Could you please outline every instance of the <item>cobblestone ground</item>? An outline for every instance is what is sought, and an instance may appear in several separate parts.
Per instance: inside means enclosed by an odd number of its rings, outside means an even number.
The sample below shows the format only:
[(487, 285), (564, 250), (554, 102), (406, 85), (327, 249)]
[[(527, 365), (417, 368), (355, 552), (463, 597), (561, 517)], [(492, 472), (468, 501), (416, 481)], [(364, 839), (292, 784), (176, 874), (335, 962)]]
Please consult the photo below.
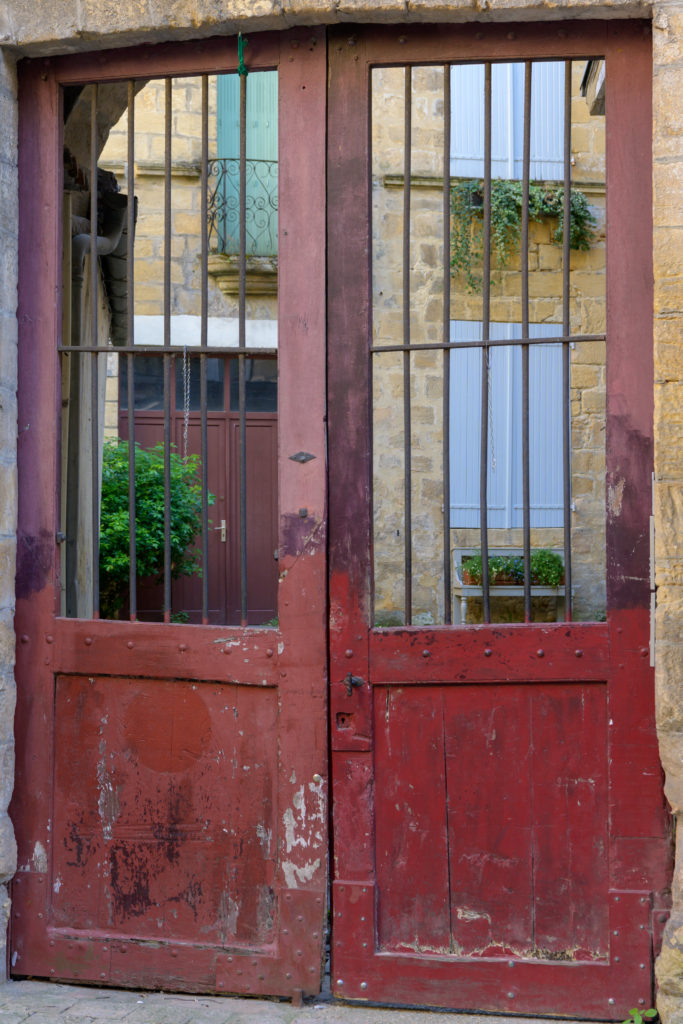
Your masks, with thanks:
[(515, 1018), (409, 1010), (400, 1010), (347, 1006), (327, 1001), (311, 1002), (297, 1009), (288, 1003), (251, 999), (179, 995), (92, 988), (33, 981), (18, 981), (0, 985), (0, 1024), (142, 1024), (558, 1024), (540, 1019)]

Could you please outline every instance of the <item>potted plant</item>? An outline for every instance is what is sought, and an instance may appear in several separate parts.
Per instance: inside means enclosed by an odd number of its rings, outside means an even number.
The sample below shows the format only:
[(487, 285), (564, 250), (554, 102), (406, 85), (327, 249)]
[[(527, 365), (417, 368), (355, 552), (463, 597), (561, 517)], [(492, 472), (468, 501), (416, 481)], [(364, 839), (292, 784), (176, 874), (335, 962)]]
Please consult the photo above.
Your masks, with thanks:
[[(536, 586), (557, 587), (564, 583), (564, 563), (561, 555), (548, 549), (536, 549), (531, 552), (530, 565), (531, 584)], [(503, 585), (521, 586), (524, 582), (524, 558), (520, 555), (491, 555), (488, 559), (488, 577), (490, 586)], [(481, 552), (477, 552), (472, 555), (464, 557), (461, 564), (461, 577), (464, 585), (481, 586), (483, 573)]]
[(530, 561), (531, 584), (549, 587), (557, 587), (564, 584), (564, 561), (560, 554), (549, 549), (540, 548), (532, 551)]

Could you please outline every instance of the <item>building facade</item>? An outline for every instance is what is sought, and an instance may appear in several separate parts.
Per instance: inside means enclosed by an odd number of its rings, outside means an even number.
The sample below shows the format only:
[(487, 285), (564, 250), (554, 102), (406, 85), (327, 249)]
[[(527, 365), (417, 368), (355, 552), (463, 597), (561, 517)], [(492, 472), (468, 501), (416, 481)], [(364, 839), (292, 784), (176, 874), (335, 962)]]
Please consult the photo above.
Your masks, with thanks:
[[(0, 121), (4, 127), (0, 152), (0, 238), (2, 253), (0, 268), (0, 444), (0, 644), (2, 784), (0, 788), (0, 876), (4, 889), (4, 920), (9, 921), (11, 906), (7, 888), (18, 870), (13, 826), (8, 810), (14, 789), (14, 716), (16, 693), (14, 667), (17, 647), (30, 648), (32, 640), (23, 629), (15, 636), (15, 590), (18, 517), (17, 451), (31, 434), (31, 423), (21, 421), (17, 403), (18, 372), (17, 365), (19, 331), (27, 325), (17, 313), (20, 239), (27, 248), (51, 245), (51, 237), (26, 240), (26, 233), (34, 230), (39, 217), (30, 224), (19, 219), (19, 91), (18, 62), (30, 60), (39, 79), (43, 60), (45, 77), (52, 73), (50, 62), (64, 55), (114, 50), (150, 43), (186, 43), (201, 52), (206, 40), (215, 36), (234, 41), (236, 33), (253, 34), (311, 27), (311, 51), (323, 38), (323, 29), (350, 24), (396, 26), (459, 25), (485, 33), (489, 26), (505, 23), (505, 36), (511, 43), (529, 21), (539, 22), (549, 33), (560, 18), (578, 24), (600, 18), (608, 22), (644, 19), (652, 25), (652, 183), (653, 189), (651, 246), (654, 281), (652, 320), (654, 375), (652, 383), (654, 408), (654, 471), (652, 492), (653, 540), (652, 555), (656, 584), (651, 651), (654, 661), (657, 736), (665, 780), (665, 792), (675, 819), (683, 806), (683, 705), (681, 683), (683, 652), (680, 635), (683, 595), (681, 540), (683, 525), (681, 450), (681, 328), (683, 324), (683, 277), (679, 269), (683, 248), (681, 213), (683, 209), (683, 125), (680, 100), (683, 89), (683, 7), (674, 0), (663, 0), (651, 4), (623, 2), (602, 3), (584, 0), (559, 5), (550, 3), (496, 0), (487, 3), (431, 2), (382, 2), (350, 0), (341, 5), (322, 2), (242, 4), (229, 0), (220, 5), (196, 2), (159, 10), (154, 4), (120, 3), (115, 7), (63, 4), (57, 9), (46, 4), (10, 2), (0, 17)], [(576, 358), (572, 365), (572, 401), (575, 405), (574, 431), (581, 431), (583, 444), (572, 446), (594, 454), (584, 457), (583, 484), (575, 483), (574, 497), (586, 510), (585, 526), (572, 524), (575, 535), (577, 586), (581, 582), (582, 563), (586, 580), (586, 618), (599, 618), (602, 581), (592, 570), (596, 548), (603, 548), (600, 532), (600, 505), (603, 493), (604, 467), (599, 463), (605, 447), (596, 442), (593, 449), (585, 443), (586, 436), (599, 434), (604, 398), (604, 342), (597, 341), (584, 359)], [(404, 551), (395, 545), (396, 528), (405, 512), (398, 497), (400, 462), (391, 462), (396, 433), (391, 421), (392, 410), (402, 398), (399, 358), (387, 377), (386, 391), (376, 377), (374, 436), (387, 438), (386, 450), (379, 446), (374, 450), (379, 464), (384, 457), (390, 472), (376, 488), (377, 531), (374, 548), (376, 579), (374, 612), (376, 626), (406, 623), (404, 592), (392, 593), (396, 576), (391, 564), (400, 564)], [(397, 206), (405, 201), (405, 171), (391, 149), (396, 141), (395, 123), (402, 115), (389, 104), (376, 118), (373, 182), (373, 223), (381, 242), (381, 259), (373, 284), (374, 345), (382, 345), (382, 330), (391, 339), (395, 330), (391, 320), (398, 313), (385, 296), (395, 288), (400, 265), (395, 251)], [(291, 782), (292, 795), (283, 819), (283, 847), (290, 856), (285, 873), (289, 892), (313, 880), (310, 896), (321, 901), (325, 886), (325, 854), (311, 838), (317, 813), (321, 829), (325, 813), (321, 789), (327, 773), (321, 762), (307, 791), (298, 795), (296, 779)], [(432, 577), (439, 576), (440, 566), (430, 560), (434, 549), (435, 524), (449, 500), (444, 491), (429, 490), (430, 467), (425, 460), (415, 464), (414, 499), (424, 500), (419, 520), (414, 520), (414, 540), (418, 568), (409, 618), (416, 626), (443, 622), (443, 608), (434, 597), (435, 587)], [(673, 868), (670, 917), (666, 911), (667, 893), (660, 892), (653, 906), (660, 925), (666, 923), (657, 965), (658, 991), (657, 1004), (664, 1023), (683, 1021), (683, 902), (682, 887), (683, 855), (678, 851)], [(532, 273), (531, 294), (532, 310), (529, 318), (532, 323), (558, 323), (559, 270), (546, 223), (531, 228)], [(602, 274), (604, 259), (600, 241), (590, 252), (579, 254), (573, 266), (575, 306), (572, 311), (572, 333), (600, 334), (604, 318), (604, 288), (595, 289), (594, 280)], [(439, 149), (437, 118), (434, 114), (433, 137), (425, 144), (422, 164), (417, 156), (410, 173), (413, 213), (422, 217), (422, 244), (438, 246), (439, 219), (438, 166), (430, 166), (430, 153)], [(579, 159), (573, 181), (586, 183), (593, 190), (590, 198), (596, 208), (603, 202), (598, 190), (603, 168), (597, 118), (586, 115), (578, 81), (574, 81), (571, 120), (577, 147), (586, 155), (584, 167)], [(443, 432), (443, 424), (429, 420), (429, 407), (443, 409), (443, 393), (430, 377), (434, 356), (423, 353), (413, 358), (424, 360), (414, 386), (418, 389), (414, 411), (420, 431), (427, 437), (430, 431)], [(433, 317), (423, 317), (412, 326), (415, 333), (443, 330), (443, 298), (429, 272), (429, 256), (421, 253), (414, 265), (421, 303), (427, 311), (432, 301), (437, 307)], [(141, 315), (156, 316), (161, 284), (153, 275), (153, 227), (141, 244), (151, 245), (148, 255), (140, 248), (140, 278), (136, 282), (139, 302), (149, 302), (149, 309), (140, 307)], [(520, 319), (507, 298), (515, 294), (519, 284), (508, 281), (521, 275), (512, 262), (492, 285), (492, 320), (509, 325)], [(251, 279), (261, 290), (249, 297), (254, 319), (271, 320), (273, 303), (273, 268), (253, 265)], [(216, 265), (209, 313), (230, 319), (235, 313), (235, 283)], [(456, 325), (480, 320), (478, 296), (464, 287), (453, 288), (448, 319)], [(333, 646), (338, 639), (350, 670), (346, 678), (350, 699), (357, 684), (353, 658), (354, 638), (349, 639), (337, 619), (340, 607), (335, 590), (331, 597), (331, 627)], [(194, 263), (180, 259), (175, 270), (180, 312), (196, 316), (196, 287), (191, 279)], [(280, 507), (291, 513), (290, 536), (313, 514), (313, 504), (286, 487), (280, 496)], [(246, 929), (267, 945), (272, 913), (266, 894), (261, 903), (253, 905)], [(429, 133), (431, 75), (438, 75), (437, 68), (425, 72), (423, 82), (416, 72), (414, 87), (422, 96), (423, 119), (413, 118), (418, 148), (420, 130)], [(451, 521), (451, 530), (463, 534), (449, 539), (454, 548), (470, 551), (478, 546), (475, 539), (466, 532), (475, 528), (465, 519)], [(162, 156), (152, 150), (161, 140), (148, 130), (149, 153), (137, 157), (148, 160), (141, 177), (155, 178), (154, 162)], [(496, 545), (502, 549), (520, 548), (519, 527), (510, 520)], [(613, 480), (607, 495), (608, 511), (613, 520), (621, 514), (623, 492)], [(125, 155), (116, 151), (116, 132), (110, 138), (109, 168), (125, 177)], [(176, 236), (195, 234), (198, 209), (191, 206), (184, 212), (186, 231), (179, 221), (173, 231)], [(271, 722), (275, 706), (265, 690), (262, 735), (274, 743)], [(195, 175), (196, 153), (189, 152), (196, 137), (194, 126), (187, 130), (186, 178)], [(296, 431), (285, 442), (293, 446), (289, 457), (299, 455), (308, 466), (306, 442)], [(224, 934), (236, 933), (236, 912), (229, 900), (222, 910)], [(296, 578), (294, 547), (280, 552), (280, 567)], [(271, 861), (264, 858), (259, 892), (267, 893), (272, 882), (268, 874)], [(281, 662), (282, 673), (296, 674), (297, 639), (292, 641), (292, 663)], [(314, 702), (325, 701), (318, 676), (309, 686)], [(35, 845), (33, 870), (38, 873), (47, 854)], [(357, 765), (350, 772), (359, 793), (363, 793), (364, 782)], [(19, 600), (26, 600), (26, 571), (19, 571)], [(559, 544), (550, 525), (543, 544), (554, 549)], [(349, 713), (345, 705), (336, 714), (336, 728), (344, 728), (343, 716)], [(77, 696), (75, 683), (73, 692), (65, 689), (59, 698), (66, 701)], [(228, 966), (223, 967), (226, 990), (232, 990)], [(363, 750), (363, 733), (358, 727), (356, 750)], [(71, 733), (65, 724), (63, 737), (78, 740), (78, 731)], [(387, 95), (398, 96), (405, 83), (399, 82)], [(317, 748), (326, 760), (325, 742), (321, 734)], [(201, 668), (207, 679), (216, 678), (214, 668)], [(286, 311), (292, 322), (297, 319), (296, 304)], [(409, 947), (409, 939), (399, 939), (397, 948), (404, 951)], [(144, 216), (162, 215), (151, 207), (151, 197)], [(272, 657), (273, 652), (265, 639), (263, 657)], [(84, 166), (88, 159), (86, 147), (83, 155), (73, 154)], [(315, 530), (305, 540), (312, 550), (315, 544)], [(307, 243), (304, 229), (297, 237), (304, 249)], [(324, 664), (324, 642), (315, 655)], [(294, 638), (298, 637), (296, 622), (289, 625), (282, 612)], [(190, 98), (185, 113), (189, 119), (194, 115)], [(115, 124), (124, 108), (121, 104), (116, 117), (111, 116), (111, 125)], [(633, 206), (638, 211), (641, 197), (633, 195)], [(353, 900), (362, 900), (365, 889), (353, 894)], [(339, 895), (337, 906), (344, 908), (346, 896)], [(36, 788), (47, 786), (46, 780), (35, 779)], [(234, 855), (235, 871), (239, 873), (240, 856)], [(621, 930), (630, 930), (627, 916)], [(638, 744), (637, 726), (631, 740)], [(393, 69), (384, 72), (388, 77), (399, 72)], [(358, 854), (358, 864), (364, 863), (362, 850)], [(26, 779), (26, 764), (22, 764), (22, 778)], [(304, 736), (293, 742), (303, 747)], [(303, 856), (310, 841), (312, 853)], [(144, 746), (144, 730), (137, 739)], [(113, 426), (116, 415), (110, 415), (109, 426)], [(581, 466), (573, 464), (578, 478)], [(308, 268), (315, 267), (314, 253)], [(296, 370), (285, 366), (285, 375)], [(211, 71), (208, 57), (204, 71)], [(85, 666), (86, 673), (99, 671)], [(649, 219), (649, 208), (641, 212)], [(113, 973), (114, 982), (123, 975)], [(201, 729), (196, 742), (203, 741)], [(252, 793), (260, 794), (258, 783)], [(18, 867), (31, 874), (24, 864)]]

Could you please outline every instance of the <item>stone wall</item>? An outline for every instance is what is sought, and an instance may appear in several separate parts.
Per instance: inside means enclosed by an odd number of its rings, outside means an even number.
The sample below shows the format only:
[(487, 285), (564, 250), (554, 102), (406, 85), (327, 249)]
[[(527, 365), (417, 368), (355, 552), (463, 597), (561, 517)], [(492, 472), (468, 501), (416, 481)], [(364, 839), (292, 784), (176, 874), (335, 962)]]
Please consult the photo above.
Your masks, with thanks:
[(15, 700), (14, 665), (14, 603), (15, 537), (17, 521), (17, 486), (16, 463), (17, 421), (16, 389), (17, 327), (16, 313), (17, 295), (17, 90), (15, 64), (10, 55), (0, 50), (0, 248), (4, 256), (0, 260), (0, 981), (5, 975), (5, 939), (9, 908), (7, 885), (16, 868), (16, 849), (12, 827), (7, 811), (13, 787), (14, 767), (13, 725)]
[(655, 321), (654, 326), (655, 468), (654, 498), (657, 601), (656, 626), (656, 685), (657, 719), (661, 755), (666, 777), (666, 793), (678, 823), (676, 861), (673, 885), (673, 907), (657, 968), (659, 986), (658, 1007), (665, 1024), (683, 1023), (683, 827), (680, 819), (683, 810), (683, 459), (683, 191), (683, 4), (663, 3), (655, 8), (653, 27), (653, 136)]

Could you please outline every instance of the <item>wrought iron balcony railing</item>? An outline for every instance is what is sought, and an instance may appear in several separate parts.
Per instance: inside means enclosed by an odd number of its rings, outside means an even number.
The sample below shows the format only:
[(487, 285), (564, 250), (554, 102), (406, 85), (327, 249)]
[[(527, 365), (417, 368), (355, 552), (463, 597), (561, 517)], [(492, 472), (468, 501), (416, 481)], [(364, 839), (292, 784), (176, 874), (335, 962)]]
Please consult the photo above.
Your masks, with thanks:
[[(256, 256), (273, 256), (277, 254), (278, 178), (278, 162), (260, 159), (247, 159), (246, 164), (246, 200), (245, 204), (246, 254)], [(208, 169), (209, 207), (208, 211), (209, 243), (210, 250), (231, 255), (239, 253), (240, 204), (239, 199), (239, 158), (217, 158), (209, 161)]]

